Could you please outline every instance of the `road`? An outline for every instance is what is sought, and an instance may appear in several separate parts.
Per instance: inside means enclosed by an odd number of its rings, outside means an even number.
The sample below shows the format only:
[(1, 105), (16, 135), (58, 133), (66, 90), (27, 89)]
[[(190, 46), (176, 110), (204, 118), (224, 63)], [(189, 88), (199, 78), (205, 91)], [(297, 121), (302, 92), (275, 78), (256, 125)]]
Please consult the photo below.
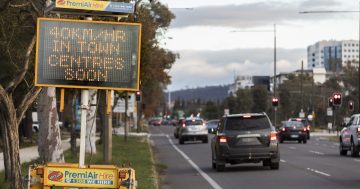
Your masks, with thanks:
[(359, 188), (360, 184), (360, 158), (344, 157), (340, 157), (338, 149), (338, 144), (327, 140), (321, 137), (312, 137), (310, 141), (306, 144), (299, 144), (296, 142), (285, 142), (280, 144), (281, 162), (279, 170), (271, 170), (259, 164), (242, 164), (230, 166), (228, 163), (224, 172), (217, 172), (211, 168), (211, 154), (210, 141), (207, 145), (200, 142), (185, 143), (184, 145), (178, 145), (178, 140), (173, 137), (173, 131), (174, 127), (168, 126), (150, 127), (151, 134), (150, 138), (153, 143), (156, 157), (160, 164), (166, 165), (167, 168), (160, 174), (161, 189), (182, 189), (186, 188), (207, 189), (215, 188), (232, 189), (252, 189), (256, 188), (279, 189), (285, 189), (290, 188), (294, 189), (313, 188), (335, 189)]

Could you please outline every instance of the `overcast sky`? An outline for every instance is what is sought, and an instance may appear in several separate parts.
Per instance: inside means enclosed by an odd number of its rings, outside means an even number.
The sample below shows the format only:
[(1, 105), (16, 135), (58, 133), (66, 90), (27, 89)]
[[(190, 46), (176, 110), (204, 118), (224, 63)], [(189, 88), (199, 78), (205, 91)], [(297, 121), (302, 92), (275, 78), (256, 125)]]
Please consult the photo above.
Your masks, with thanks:
[(172, 84), (167, 87), (170, 91), (188, 88), (217, 85), (229, 84), (233, 82), (234, 75), (260, 75), (273, 76), (274, 48), (274, 25), (276, 25), (277, 67), (277, 73), (294, 71), (301, 68), (301, 60), (307, 66), (306, 53), (306, 47), (322, 40), (346, 40), (359, 38), (359, 15), (355, 13), (309, 14), (299, 14), (300, 11), (334, 10), (339, 11), (358, 11), (360, 2), (356, 0), (276, 0), (272, 1), (262, 0), (159, 0), (169, 7), (176, 17), (173, 21), (162, 42), (163, 47), (180, 54), (180, 58), (175, 63), (170, 71), (172, 78)]

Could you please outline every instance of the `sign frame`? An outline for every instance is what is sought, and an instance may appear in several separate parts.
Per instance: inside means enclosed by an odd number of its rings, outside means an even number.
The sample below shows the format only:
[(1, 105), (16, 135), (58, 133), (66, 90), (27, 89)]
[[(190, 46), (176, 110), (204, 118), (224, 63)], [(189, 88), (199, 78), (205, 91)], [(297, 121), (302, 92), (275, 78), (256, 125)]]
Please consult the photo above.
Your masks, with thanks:
[[(140, 71), (141, 63), (140, 65), (141, 45), (141, 41), (142, 25), (139, 23), (116, 22), (101, 21), (79, 20), (68, 19), (52, 18), (38, 18), (37, 21), (37, 27), (36, 35), (37, 37), (36, 42), (36, 46), (35, 69), (35, 86), (48, 87), (72, 88), (87, 89), (95, 89), (116, 90), (120, 90), (135, 91), (139, 90), (140, 82)], [(40, 26), (40, 22), (43, 21), (53, 21), (68, 22), (85, 23), (106, 24), (123, 25), (136, 26), (138, 27), (137, 46), (137, 68), (136, 72), (137, 74), (135, 87), (133, 88), (127, 87), (123, 87), (101, 86), (89, 85), (59, 84), (39, 83), (38, 73), (39, 65), (39, 44)]]

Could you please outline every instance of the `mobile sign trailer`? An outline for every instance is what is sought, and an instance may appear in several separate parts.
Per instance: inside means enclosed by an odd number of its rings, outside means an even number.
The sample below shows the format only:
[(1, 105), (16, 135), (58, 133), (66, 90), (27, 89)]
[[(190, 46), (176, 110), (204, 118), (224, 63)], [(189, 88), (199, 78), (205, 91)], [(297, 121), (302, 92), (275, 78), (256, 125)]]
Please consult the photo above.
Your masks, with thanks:
[(69, 188), (75, 187), (84, 188), (103, 188), (132, 189), (136, 189), (137, 183), (135, 176), (135, 170), (131, 168), (119, 168), (115, 166), (111, 165), (91, 165), (86, 168), (77, 168), (80, 166), (77, 164), (63, 163), (50, 163), (43, 165), (31, 166), (29, 170), (29, 189), (49, 189), (54, 186), (58, 187)]
[[(85, 142), (86, 114), (89, 107), (89, 89), (121, 90), (130, 91), (139, 91), (139, 85), (141, 30), (141, 24), (135, 23), (104, 22), (98, 21), (44, 18), (38, 18), (37, 29), (36, 57), (35, 70), (35, 86), (55, 87), (66, 88), (78, 88), (83, 89), (81, 93), (81, 123), (79, 164), (48, 164), (44, 166), (39, 166), (29, 167), (30, 177), (29, 188), (35, 189), (42, 188), (49, 188), (53, 186), (65, 187), (120, 188), (136, 189), (135, 171), (130, 168), (118, 168), (114, 166), (95, 165), (85, 166)], [(110, 103), (108, 99), (108, 110)]]

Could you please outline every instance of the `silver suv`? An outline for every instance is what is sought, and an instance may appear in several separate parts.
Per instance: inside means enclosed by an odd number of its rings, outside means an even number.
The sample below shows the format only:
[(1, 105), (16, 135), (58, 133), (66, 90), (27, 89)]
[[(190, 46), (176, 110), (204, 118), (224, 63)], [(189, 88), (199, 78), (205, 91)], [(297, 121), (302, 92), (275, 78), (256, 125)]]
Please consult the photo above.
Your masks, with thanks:
[(191, 140), (193, 141), (200, 140), (204, 143), (208, 143), (208, 131), (204, 122), (203, 119), (195, 117), (192, 117), (181, 120), (181, 121), (178, 126), (178, 134), (179, 144), (184, 144), (185, 141)]
[(280, 157), (278, 143), (277, 134), (266, 113), (249, 113), (245, 114), (236, 114), (224, 116), (221, 120), (217, 132), (211, 141), (212, 155), (212, 167), (218, 171), (224, 171), (226, 163), (234, 164), (245, 163), (257, 163), (262, 162), (264, 166), (270, 166), (271, 169), (279, 169), (279, 165)]
[(350, 151), (351, 157), (355, 157), (359, 156), (360, 144), (360, 114), (355, 114), (351, 116), (350, 120), (341, 131), (339, 140), (340, 142), (339, 148), (340, 152), (340, 155), (347, 155), (347, 151)]

